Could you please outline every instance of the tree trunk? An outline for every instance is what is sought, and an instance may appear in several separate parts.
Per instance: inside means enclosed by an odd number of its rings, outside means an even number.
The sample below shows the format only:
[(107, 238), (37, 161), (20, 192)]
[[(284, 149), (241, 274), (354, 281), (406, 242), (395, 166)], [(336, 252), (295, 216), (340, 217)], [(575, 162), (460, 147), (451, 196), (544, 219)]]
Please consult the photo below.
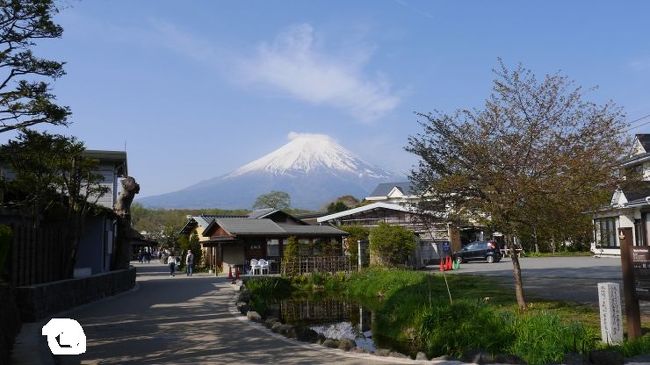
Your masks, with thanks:
[(515, 284), (515, 292), (518, 306), (522, 310), (526, 310), (526, 305), (523, 287), (523, 283), (521, 275), (521, 270), (516, 249), (516, 248), (513, 242), (513, 237), (507, 237), (506, 242), (509, 246), (509, 250), (511, 253), (511, 257), (513, 265), (513, 273)]
[(128, 215), (117, 218), (117, 235), (116, 240), (115, 255), (113, 259), (113, 270), (128, 269), (130, 260), (130, 216)]

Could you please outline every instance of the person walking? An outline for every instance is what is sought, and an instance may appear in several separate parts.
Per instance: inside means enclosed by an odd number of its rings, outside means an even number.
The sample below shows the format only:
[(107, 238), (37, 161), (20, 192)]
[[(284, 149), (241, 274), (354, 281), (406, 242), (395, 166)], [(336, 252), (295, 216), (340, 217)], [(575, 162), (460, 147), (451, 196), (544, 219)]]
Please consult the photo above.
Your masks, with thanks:
[(191, 250), (188, 250), (188, 252), (186, 258), (186, 270), (187, 276), (192, 276), (193, 270), (193, 264), (194, 256)]
[(170, 274), (171, 277), (174, 277), (175, 275), (176, 258), (174, 256), (172, 252), (168, 258), (167, 262), (169, 266)]

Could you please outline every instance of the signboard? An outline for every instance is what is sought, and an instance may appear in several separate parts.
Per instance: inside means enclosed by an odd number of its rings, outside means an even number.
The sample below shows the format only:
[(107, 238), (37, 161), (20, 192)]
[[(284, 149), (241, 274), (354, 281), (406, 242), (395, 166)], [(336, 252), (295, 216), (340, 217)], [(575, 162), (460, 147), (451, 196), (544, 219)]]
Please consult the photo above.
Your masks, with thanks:
[(643, 300), (650, 300), (650, 247), (633, 246), (631, 247), (634, 276), (634, 285), (637, 298)]
[(621, 302), (619, 284), (615, 283), (598, 283), (599, 303), (600, 310), (601, 330), (602, 342), (609, 344), (619, 344), (623, 342), (623, 319), (621, 307)]

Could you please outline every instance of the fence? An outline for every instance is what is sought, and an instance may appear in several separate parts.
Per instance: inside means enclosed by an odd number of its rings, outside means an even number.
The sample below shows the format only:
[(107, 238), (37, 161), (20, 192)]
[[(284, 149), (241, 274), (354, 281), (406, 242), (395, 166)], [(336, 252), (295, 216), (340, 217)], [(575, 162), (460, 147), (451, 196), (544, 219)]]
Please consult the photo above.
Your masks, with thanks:
[(67, 278), (64, 265), (66, 261), (67, 246), (63, 230), (60, 226), (44, 225), (35, 230), (29, 225), (15, 224), (10, 224), (13, 234), (13, 238), (9, 260), (8, 270), (12, 286), (22, 286), (61, 280)]
[(304, 257), (291, 258), (286, 258), (282, 266), (282, 273), (285, 275), (299, 275), (316, 272), (323, 273), (329, 273), (344, 272), (348, 273), (357, 270), (357, 264), (351, 260), (349, 256), (334, 256), (312, 257)]

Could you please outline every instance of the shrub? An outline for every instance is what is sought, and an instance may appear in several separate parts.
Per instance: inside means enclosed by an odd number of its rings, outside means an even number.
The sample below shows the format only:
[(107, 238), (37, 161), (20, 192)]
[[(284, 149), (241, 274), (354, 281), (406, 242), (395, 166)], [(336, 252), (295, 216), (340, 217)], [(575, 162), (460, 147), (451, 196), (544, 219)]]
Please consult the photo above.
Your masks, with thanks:
[(531, 365), (539, 364), (558, 363), (562, 362), (565, 354), (570, 352), (583, 353), (594, 348), (597, 336), (581, 324), (576, 322), (565, 324), (558, 315), (544, 313), (520, 315), (513, 323), (515, 338), (510, 350), (512, 354), (519, 356)]
[(422, 345), (428, 354), (434, 356), (447, 355), (459, 357), (470, 351), (477, 350), (485, 351), (495, 354), (503, 352), (509, 345), (512, 340), (512, 329), (510, 325), (511, 319), (507, 316), (498, 312), (493, 308), (482, 303), (476, 302), (457, 301), (452, 304), (446, 301), (436, 303), (420, 314), (417, 337), (418, 342)]
[(408, 257), (415, 247), (415, 234), (411, 231), (403, 227), (390, 225), (385, 223), (381, 223), (371, 230), (369, 236), (371, 256), (373, 259), (371, 263), (377, 264), (383, 266), (394, 267), (404, 264)]
[(347, 243), (347, 251), (350, 257), (353, 262), (357, 262), (358, 258), (358, 240), (368, 240), (369, 234), (370, 232), (368, 228), (362, 226), (356, 225), (348, 225), (339, 227), (342, 230), (349, 234), (346, 239)]
[(286, 278), (265, 276), (261, 277), (249, 278), (245, 281), (245, 285), (253, 297), (259, 297), (269, 299), (280, 299), (288, 297), (291, 293), (291, 284)]

